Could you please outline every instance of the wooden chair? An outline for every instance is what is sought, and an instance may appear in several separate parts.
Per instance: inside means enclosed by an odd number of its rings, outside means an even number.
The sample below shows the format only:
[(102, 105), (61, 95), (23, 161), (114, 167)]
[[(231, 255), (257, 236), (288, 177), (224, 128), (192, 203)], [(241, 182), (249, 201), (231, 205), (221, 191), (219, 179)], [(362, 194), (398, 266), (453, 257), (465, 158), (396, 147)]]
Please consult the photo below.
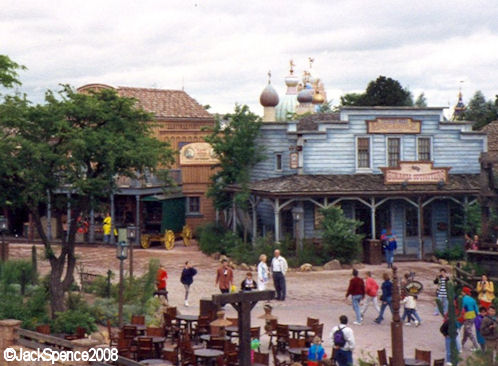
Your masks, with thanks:
[(272, 345), (271, 348), (272, 352), (273, 362), (274, 366), (289, 366), (291, 365), (291, 361), (289, 360), (282, 360), (278, 358), (278, 349), (276, 345)]
[(281, 350), (285, 350), (287, 346), (289, 343), (290, 338), (289, 331), (289, 326), (287, 325), (281, 324), (277, 324), (276, 333), (277, 343), (277, 347)]
[(318, 336), (321, 339), (323, 339), (323, 333), (324, 323), (320, 323), (322, 324), (315, 324), (312, 326), (312, 330), (311, 335), (309, 332), (306, 341), (308, 347), (312, 342), (314, 338), (314, 337)]
[(218, 356), (215, 361), (216, 366), (225, 366), (226, 364), (223, 356)]
[(153, 342), (152, 337), (146, 337), (142, 336), (137, 339), (137, 357), (139, 361), (145, 359), (155, 358), (155, 350)]
[[(256, 339), (260, 340), (261, 334), (261, 327), (251, 327), (250, 330), (250, 335), (251, 339)], [(258, 347), (258, 352), (261, 352), (260, 347)]]
[(197, 342), (201, 341), (200, 340), (200, 336), (204, 334), (209, 334), (210, 332), (210, 320), (208, 316), (199, 316), (199, 317), (198, 321), (193, 330), (193, 336)]
[(443, 359), (436, 359), (438, 360), (434, 360), (433, 366), (444, 366), (445, 362), (445, 360)]
[(133, 340), (137, 335), (137, 330), (136, 326), (132, 325), (124, 325), (122, 329), (124, 338), (128, 340)]
[(145, 325), (145, 316), (141, 315), (132, 315), (131, 320), (131, 324), (138, 325)]
[(385, 348), (381, 350), (379, 350), (377, 351), (379, 364), (381, 366), (389, 366), (389, 364), (387, 358), (386, 350)]
[(207, 342), (207, 348), (215, 349), (224, 351), (226, 347), (226, 342), (228, 342), (224, 339), (220, 339), (212, 338)]
[(193, 350), (185, 349), (181, 349), (181, 360), (180, 362), (181, 366), (197, 366), (197, 360)]
[(238, 352), (236, 351), (232, 351), (225, 354), (225, 362), (226, 366), (238, 366), (239, 364), (238, 356)]
[(430, 366), (431, 363), (431, 351), (427, 351), (423, 350), (415, 349), (415, 359), (427, 362)]
[(111, 323), (110, 320), (107, 320), (107, 328), (109, 339), (109, 347), (117, 347), (119, 338), (119, 334), (116, 334), (118, 333), (112, 331)]
[(274, 336), (275, 338), (276, 336), (276, 331), (277, 323), (277, 319), (270, 319), (268, 325), (269, 323), (269, 328), (270, 329), (266, 330), (266, 334), (270, 337), (268, 348), (269, 350), (273, 344), (272, 341)]
[(177, 315), (177, 307), (172, 306), (168, 306), (166, 309), (166, 313), (170, 315), (173, 319), (175, 319)]
[(167, 313), (163, 313), (164, 327), (164, 334), (166, 338), (170, 337), (172, 342), (173, 342), (179, 338), (180, 329), (176, 324), (176, 322), (169, 313), (165, 312)]
[(307, 320), (306, 324), (307, 326), (312, 328), (315, 324), (319, 324), (319, 319), (317, 318), (308, 317)]
[(301, 365), (306, 366), (308, 363), (308, 350), (302, 350), (300, 356), (299, 363), (300, 361)]
[(254, 352), (253, 357), (254, 355), (254, 360), (252, 364), (255, 365), (259, 366), (263, 365), (265, 366), (269, 366), (269, 353)]
[(172, 364), (170, 365), (177, 366), (178, 364), (178, 352), (177, 354), (176, 350), (171, 350), (163, 349), (162, 352), (162, 359)]
[(117, 349), (118, 351), (118, 355), (128, 358), (130, 358), (130, 354), (131, 354), (129, 346), (129, 342), (128, 340), (124, 338), (124, 336), (123, 332), (119, 332), (118, 339)]
[(156, 327), (147, 327), (146, 330), (146, 335), (149, 336), (164, 337), (164, 328)]

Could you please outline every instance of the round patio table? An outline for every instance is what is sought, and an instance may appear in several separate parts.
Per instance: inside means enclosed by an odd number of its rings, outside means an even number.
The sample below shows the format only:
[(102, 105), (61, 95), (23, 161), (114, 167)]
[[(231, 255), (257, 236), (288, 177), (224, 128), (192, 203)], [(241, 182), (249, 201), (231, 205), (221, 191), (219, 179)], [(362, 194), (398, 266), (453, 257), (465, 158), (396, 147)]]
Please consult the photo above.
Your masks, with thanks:
[(190, 336), (192, 336), (192, 324), (198, 321), (199, 317), (198, 315), (188, 314), (177, 314), (176, 319), (180, 322), (180, 326), (183, 322)]
[(221, 356), (225, 353), (224, 352), (220, 350), (207, 348), (203, 348), (199, 349), (194, 349), (194, 354), (200, 361), (202, 363), (209, 365), (209, 364), (213, 364), (215, 359), (220, 356)]
[(146, 366), (170, 366), (172, 365), (171, 362), (161, 359), (147, 359), (140, 361), (139, 364)]
[(300, 335), (303, 331), (305, 339), (307, 336), (307, 332), (312, 330), (312, 328), (308, 326), (304, 325), (289, 325), (288, 327), (290, 332), (292, 333), (292, 338), (300, 338)]
[(404, 360), (405, 362), (405, 366), (429, 366), (431, 365), (427, 362), (422, 360), (418, 360), (413, 358), (406, 358)]

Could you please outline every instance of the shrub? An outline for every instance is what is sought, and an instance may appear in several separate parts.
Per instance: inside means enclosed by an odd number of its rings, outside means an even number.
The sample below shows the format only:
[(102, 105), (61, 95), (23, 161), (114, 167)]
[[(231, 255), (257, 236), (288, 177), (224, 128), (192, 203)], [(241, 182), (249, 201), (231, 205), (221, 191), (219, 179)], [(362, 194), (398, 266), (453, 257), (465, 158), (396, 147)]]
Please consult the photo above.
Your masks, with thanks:
[(23, 260), (11, 260), (4, 262), (0, 263), (0, 281), (4, 284), (19, 284), (20, 288), (21, 294), (24, 295), (26, 287), (28, 284), (36, 282), (37, 274), (31, 262)]
[(110, 320), (112, 325), (118, 325), (118, 305), (117, 301), (113, 298), (97, 298), (94, 302), (91, 308), (91, 313), (95, 319), (99, 324), (106, 324), (107, 320)]
[(214, 223), (210, 223), (198, 228), (196, 235), (199, 239), (199, 247), (201, 251), (207, 254), (211, 254), (217, 252), (224, 254), (226, 254), (226, 249), (224, 246), (224, 238), (228, 231), (222, 226), (218, 224)]
[(434, 255), (439, 259), (444, 259), (450, 261), (462, 260), (465, 256), (465, 252), (463, 247), (459, 245), (451, 247), (441, 250), (435, 250)]
[(361, 254), (361, 248), (360, 244), (363, 236), (355, 233), (355, 230), (363, 223), (345, 217), (341, 208), (336, 206), (333, 206), (322, 210), (323, 218), (321, 225), (323, 232), (323, 249), (324, 255), (338, 259), (342, 263), (350, 263)]
[(77, 327), (85, 328), (88, 334), (97, 330), (95, 320), (91, 314), (87, 312), (83, 312), (76, 310), (66, 310), (66, 311), (57, 313), (56, 318), (52, 324), (52, 328), (55, 333), (61, 333), (72, 334), (76, 332)]

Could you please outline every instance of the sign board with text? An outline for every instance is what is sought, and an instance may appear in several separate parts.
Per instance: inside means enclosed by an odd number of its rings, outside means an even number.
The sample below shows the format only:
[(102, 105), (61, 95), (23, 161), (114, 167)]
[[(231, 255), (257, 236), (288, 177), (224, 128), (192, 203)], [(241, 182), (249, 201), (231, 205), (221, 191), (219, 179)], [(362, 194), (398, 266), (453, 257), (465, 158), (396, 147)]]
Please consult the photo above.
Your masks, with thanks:
[(442, 167), (434, 168), (433, 163), (429, 162), (403, 161), (405, 162), (400, 162), (398, 167), (381, 168), (384, 174), (384, 184), (400, 184), (404, 183), (413, 184), (432, 184), (440, 182), (447, 182), (449, 167)]
[(421, 121), (415, 120), (411, 118), (377, 118), (374, 120), (367, 120), (367, 133), (372, 134), (420, 134), (421, 130)]
[(184, 145), (180, 150), (180, 165), (210, 165), (217, 164), (218, 160), (215, 155), (214, 151), (211, 145), (205, 142), (197, 142)]

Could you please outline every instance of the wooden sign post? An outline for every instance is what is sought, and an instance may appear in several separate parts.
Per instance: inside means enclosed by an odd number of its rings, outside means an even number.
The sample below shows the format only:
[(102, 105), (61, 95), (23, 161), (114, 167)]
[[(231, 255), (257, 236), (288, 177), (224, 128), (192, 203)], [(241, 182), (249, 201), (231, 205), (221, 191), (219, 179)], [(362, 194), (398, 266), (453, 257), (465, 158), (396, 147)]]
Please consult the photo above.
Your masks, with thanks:
[(212, 303), (222, 306), (226, 304), (230, 304), (237, 310), (238, 316), (239, 346), (239, 366), (251, 366), (250, 352), (251, 340), (250, 336), (251, 318), (250, 313), (258, 301), (274, 299), (276, 291), (266, 290), (264, 291), (253, 291), (214, 295), (212, 297)]
[(403, 339), (403, 333), (402, 322), (400, 316), (400, 292), (396, 266), (393, 266), (392, 271), (393, 275), (392, 284), (393, 282), (392, 297), (392, 315), (391, 330), (392, 352), (392, 366), (404, 366)]

